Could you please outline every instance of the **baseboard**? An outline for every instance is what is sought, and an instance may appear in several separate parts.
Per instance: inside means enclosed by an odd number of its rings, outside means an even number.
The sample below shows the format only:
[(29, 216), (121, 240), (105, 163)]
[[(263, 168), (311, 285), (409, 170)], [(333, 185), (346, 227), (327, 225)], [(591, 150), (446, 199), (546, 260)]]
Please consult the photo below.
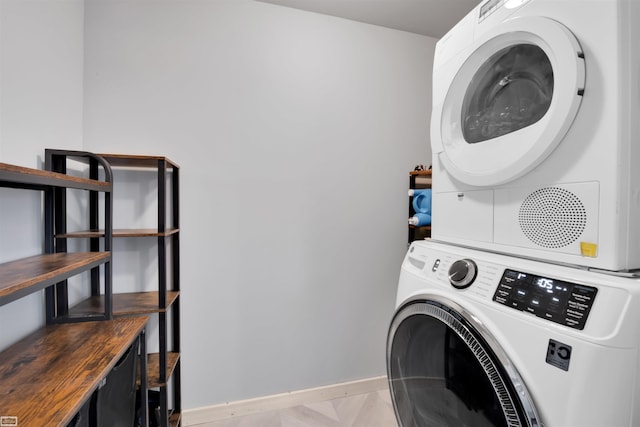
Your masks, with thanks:
[(388, 388), (387, 376), (382, 376), (359, 380), (279, 394), (209, 406), (182, 411), (182, 421), (184, 426), (194, 426), (205, 423), (212, 422), (232, 417), (246, 415), (258, 412), (282, 409), (299, 405), (327, 400), (353, 395), (372, 392)]

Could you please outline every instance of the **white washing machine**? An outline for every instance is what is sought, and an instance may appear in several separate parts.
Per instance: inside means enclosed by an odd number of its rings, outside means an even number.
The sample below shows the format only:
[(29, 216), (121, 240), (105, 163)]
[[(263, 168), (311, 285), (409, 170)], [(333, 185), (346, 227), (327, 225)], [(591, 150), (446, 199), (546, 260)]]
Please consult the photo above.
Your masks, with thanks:
[(640, 425), (640, 333), (640, 283), (637, 279), (603, 274), (581, 269), (495, 254), (428, 241), (412, 243), (402, 266), (397, 297), (397, 310), (390, 327), (387, 344), (387, 364), (389, 383), (399, 426), (434, 427), (534, 426), (557, 427), (627, 427)]
[(640, 269), (640, 61), (640, 2), (631, 0), (488, 0), (482, 2), (437, 43), (434, 61), (431, 134), (433, 157), (433, 238), (445, 242), (556, 262), (616, 271)]

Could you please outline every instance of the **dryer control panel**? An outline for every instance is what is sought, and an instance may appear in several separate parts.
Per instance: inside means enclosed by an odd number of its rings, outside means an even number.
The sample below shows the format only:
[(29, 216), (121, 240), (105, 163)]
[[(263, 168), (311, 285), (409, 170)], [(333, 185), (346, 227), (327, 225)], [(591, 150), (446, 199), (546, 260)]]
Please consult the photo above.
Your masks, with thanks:
[(527, 273), (506, 269), (503, 274), (493, 298), (494, 301), (521, 311), (529, 312), (541, 318), (573, 328), (583, 330), (597, 293), (597, 288)]

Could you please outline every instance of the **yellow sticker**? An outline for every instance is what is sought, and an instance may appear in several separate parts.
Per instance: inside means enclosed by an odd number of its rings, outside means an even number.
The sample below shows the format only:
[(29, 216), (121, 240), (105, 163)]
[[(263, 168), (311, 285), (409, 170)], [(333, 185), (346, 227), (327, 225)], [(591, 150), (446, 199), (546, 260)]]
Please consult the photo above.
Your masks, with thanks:
[(589, 257), (596, 257), (597, 255), (597, 244), (593, 243), (585, 242), (580, 242), (580, 247), (582, 256)]

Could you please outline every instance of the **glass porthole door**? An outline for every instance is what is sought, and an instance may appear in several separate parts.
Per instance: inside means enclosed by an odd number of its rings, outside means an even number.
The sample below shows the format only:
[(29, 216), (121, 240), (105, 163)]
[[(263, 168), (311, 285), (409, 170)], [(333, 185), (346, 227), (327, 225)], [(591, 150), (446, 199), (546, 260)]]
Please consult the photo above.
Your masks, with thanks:
[(472, 79), (463, 99), (461, 118), (462, 135), (467, 143), (472, 144), (485, 142), (530, 126), (539, 121), (549, 109), (554, 91), (554, 74), (549, 58), (538, 45), (521, 43), (509, 46), (498, 51), (481, 66)]
[(390, 388), (397, 419), (400, 427), (535, 427), (540, 425), (538, 416), (523, 382), (507, 358), (495, 344), (490, 345), (487, 339), (492, 340), (486, 331), (480, 332), (481, 325), (475, 326), (465, 319), (473, 319), (462, 308), (453, 303), (435, 297), (408, 304), (397, 313), (390, 328), (387, 346), (387, 368)]
[(585, 71), (583, 55), (578, 42), (571, 32), (558, 22), (543, 17), (519, 17), (504, 22), (478, 40), (476, 47), (458, 69), (442, 102), (434, 103), (432, 123), (432, 145), (434, 154), (439, 156), (448, 172), (459, 181), (475, 186), (487, 186), (503, 184), (526, 174), (546, 158), (564, 138), (576, 115), (584, 92)]

